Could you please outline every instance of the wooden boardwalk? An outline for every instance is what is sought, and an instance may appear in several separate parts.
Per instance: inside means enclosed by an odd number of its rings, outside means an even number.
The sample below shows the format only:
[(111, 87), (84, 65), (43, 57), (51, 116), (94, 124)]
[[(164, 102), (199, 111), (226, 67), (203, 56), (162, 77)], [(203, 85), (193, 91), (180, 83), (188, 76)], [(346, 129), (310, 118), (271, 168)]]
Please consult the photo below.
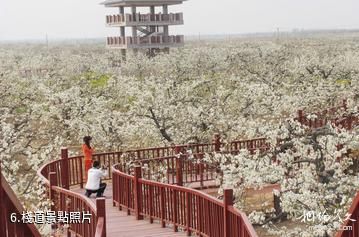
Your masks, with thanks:
[[(108, 182), (107, 187), (104, 194), (106, 198), (106, 210), (107, 232), (107, 237), (173, 237), (182, 237), (187, 236), (185, 232), (174, 232), (171, 227), (161, 228), (160, 224), (155, 222), (152, 224), (150, 224), (149, 220), (136, 220), (134, 215), (128, 216), (126, 210), (119, 211), (118, 207), (113, 207), (112, 196), (112, 183)], [(71, 189), (77, 193), (84, 194), (86, 190), (78, 188)], [(93, 193), (90, 199), (95, 203), (96, 195)]]

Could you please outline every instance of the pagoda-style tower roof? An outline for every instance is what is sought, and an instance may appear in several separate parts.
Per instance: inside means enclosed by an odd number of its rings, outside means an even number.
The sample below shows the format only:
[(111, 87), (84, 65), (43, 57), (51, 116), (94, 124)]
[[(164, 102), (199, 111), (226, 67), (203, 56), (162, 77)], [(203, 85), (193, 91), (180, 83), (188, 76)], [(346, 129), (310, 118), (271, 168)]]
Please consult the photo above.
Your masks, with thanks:
[(182, 4), (182, 3), (187, 0), (107, 0), (101, 3), (101, 4), (106, 6), (104, 7), (111, 7), (130, 6), (135, 6), (139, 7), (152, 6), (171, 5)]

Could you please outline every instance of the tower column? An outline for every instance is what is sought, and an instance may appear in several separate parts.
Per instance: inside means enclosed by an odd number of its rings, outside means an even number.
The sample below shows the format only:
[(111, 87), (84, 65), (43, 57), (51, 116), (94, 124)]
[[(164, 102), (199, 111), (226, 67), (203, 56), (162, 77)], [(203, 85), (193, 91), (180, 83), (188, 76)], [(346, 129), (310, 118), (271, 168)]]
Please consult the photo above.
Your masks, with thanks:
[[(170, 26), (166, 25), (164, 26), (163, 27), (164, 40), (165, 42), (168, 41), (169, 31), (169, 27)], [(168, 14), (168, 5), (163, 5), (163, 14)], [(169, 52), (169, 48), (167, 46), (165, 49), (164, 47), (164, 52), (168, 53)]]
[[(121, 37), (125, 37), (125, 26), (122, 26), (120, 27)], [(122, 5), (120, 8), (119, 6), (119, 11), (120, 15), (123, 15), (124, 17), (125, 13), (124, 8)]]
[[(152, 16), (155, 17), (154, 14), (155, 16), (155, 6), (150, 6), (150, 10), (151, 18)], [(154, 26), (150, 26), (150, 30), (151, 32), (155, 32), (156, 31), (156, 27)]]
[[(131, 11), (133, 19), (135, 19), (137, 21), (140, 19), (137, 19), (136, 12), (136, 6), (132, 6), (131, 9)], [(132, 37), (137, 37), (137, 28), (138, 27), (134, 26), (132, 28)]]
[[(126, 26), (121, 26), (120, 29), (120, 36), (124, 38), (122, 39), (125, 39), (126, 41), (125, 36), (126, 38), (125, 27)], [(119, 7), (119, 13), (125, 17), (125, 11), (123, 6)], [(126, 57), (126, 49), (121, 49), (121, 54), (123, 59), (127, 58)]]
[[(155, 6), (150, 6), (150, 12), (151, 16), (150, 16), (152, 20), (152, 16), (153, 18), (154, 21), (156, 16), (154, 15), (156, 14), (155, 11)], [(155, 50), (154, 48), (150, 48), (148, 52), (149, 52), (149, 56), (152, 57), (155, 55)], [(149, 31), (152, 32), (156, 32), (156, 26), (150, 25), (149, 27)]]
[[(166, 36), (170, 35), (169, 34), (169, 27), (170, 26), (167, 25), (163, 26), (164, 34)], [(163, 5), (163, 14), (168, 14), (168, 5)]]
[[(132, 26), (132, 32), (133, 42), (136, 44), (140, 42), (137, 42), (137, 26)], [(131, 9), (132, 16), (135, 21), (139, 21), (139, 19), (137, 19), (136, 12), (136, 6), (132, 6)], [(138, 49), (134, 48), (133, 50), (135, 54), (138, 52)]]

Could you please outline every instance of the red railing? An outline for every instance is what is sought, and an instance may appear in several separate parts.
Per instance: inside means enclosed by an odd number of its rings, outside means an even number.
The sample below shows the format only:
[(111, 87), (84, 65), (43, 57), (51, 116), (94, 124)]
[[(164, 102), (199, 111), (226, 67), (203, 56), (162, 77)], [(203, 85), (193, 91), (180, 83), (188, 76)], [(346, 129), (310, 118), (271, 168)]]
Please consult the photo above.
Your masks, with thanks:
[[(296, 119), (298, 121), (302, 124), (311, 128), (319, 128), (329, 123), (337, 127), (345, 129), (350, 130), (359, 125), (359, 119), (358, 112), (355, 114), (349, 114), (342, 116), (338, 117), (339, 113), (347, 111), (347, 100), (343, 100), (341, 105), (313, 114), (317, 117), (314, 119), (309, 119), (302, 110), (298, 110), (298, 115)], [(349, 210), (348, 214), (350, 215), (349, 217), (342, 226), (340, 231), (337, 232), (336, 237), (359, 237), (359, 191), (353, 201), (352, 205)], [(338, 145), (338, 149), (342, 146)]]
[(298, 114), (295, 119), (302, 124), (311, 128), (318, 128), (322, 127), (328, 123), (330, 123), (334, 126), (350, 130), (359, 124), (359, 119), (358, 115), (349, 114), (345, 115), (341, 115), (338, 118), (338, 114), (347, 111), (347, 100), (343, 100), (342, 104), (338, 106), (327, 109), (313, 114), (316, 118), (309, 119), (306, 113), (302, 110), (298, 110)]
[[(120, 208), (127, 208), (128, 212), (136, 210), (134, 191), (136, 188), (131, 180), (134, 174), (134, 165), (139, 164), (145, 166), (146, 163), (149, 168), (145, 174), (148, 178), (153, 177), (156, 171), (155, 169), (161, 167), (167, 167), (166, 174), (168, 183), (181, 185), (185, 183), (199, 182), (203, 187), (203, 182), (215, 179), (215, 169), (207, 164), (200, 161), (203, 157), (203, 153), (220, 152), (222, 145), (224, 149), (232, 149), (233, 146), (237, 149), (255, 149), (263, 145), (263, 139), (256, 139), (252, 141), (239, 141), (231, 142), (232, 146), (224, 145), (220, 143), (220, 138), (217, 134), (212, 143), (202, 144), (189, 144), (167, 147), (160, 147), (130, 150), (122, 152), (115, 152), (96, 154), (93, 156), (94, 160), (98, 160), (103, 164), (107, 163), (110, 167), (117, 163), (118, 168), (126, 172), (119, 174), (113, 180), (114, 187), (113, 191), (114, 199), (118, 204)], [(75, 233), (80, 236), (92, 236), (106, 231), (105, 227), (106, 221), (99, 216), (100, 209), (84, 196), (69, 190), (70, 186), (79, 185), (83, 188), (84, 179), (83, 170), (83, 156), (68, 157), (68, 152), (65, 148), (61, 150), (61, 159), (45, 164), (38, 172), (49, 191), (49, 197), (54, 203), (53, 209), (57, 211), (65, 211), (69, 212), (79, 210), (85, 211), (91, 214), (92, 218), (91, 222), (79, 224), (74, 223), (70, 225), (69, 231)], [(191, 231), (195, 229), (198, 233), (202, 233), (202, 223), (192, 222), (199, 227), (189, 227)], [(127, 165), (127, 161), (134, 161), (132, 166)], [(150, 204), (143, 203), (144, 208)], [(166, 218), (170, 221), (174, 216)], [(177, 226), (184, 226), (180, 222)], [(107, 179), (114, 178), (108, 175)]]
[(352, 204), (348, 212), (349, 216), (350, 215), (343, 225), (342, 226), (340, 231), (338, 233), (337, 231), (336, 237), (358, 237), (359, 235), (359, 192), (358, 192), (352, 203)]
[[(260, 138), (251, 140), (233, 141), (227, 144), (221, 143), (219, 134), (215, 135), (212, 143), (200, 144), (186, 144), (169, 147), (162, 147), (131, 150), (122, 153), (121, 155), (126, 158), (118, 161), (121, 166), (121, 171), (131, 175), (131, 169), (136, 164), (140, 165), (146, 168), (143, 173), (143, 176), (153, 180), (153, 177), (166, 178), (165, 182), (171, 184), (178, 184), (199, 182), (202, 188), (204, 182), (214, 180), (217, 176), (217, 167), (202, 161), (204, 154), (209, 153), (218, 152), (236, 154), (242, 149), (250, 150), (252, 154), (256, 150), (265, 150), (269, 148), (269, 145), (264, 138)], [(128, 166), (129, 161), (133, 161), (132, 166)]]
[(118, 170), (119, 166), (114, 166), (112, 171), (113, 179), (113, 197), (114, 205), (118, 205), (120, 209), (125, 208), (129, 215), (132, 211), (138, 220), (147, 217), (152, 224), (154, 219), (159, 220), (162, 226), (171, 225), (176, 232), (179, 227), (185, 230), (189, 235), (193, 233), (200, 236), (223, 237), (256, 237), (257, 235), (245, 214), (239, 211), (232, 206), (233, 195), (232, 190), (225, 190), (223, 202), (213, 197), (196, 190), (176, 185), (171, 185), (149, 180), (142, 178), (142, 172), (140, 166), (135, 167), (134, 175), (129, 175)]
[(96, 205), (89, 199), (83, 195), (77, 193), (73, 191), (69, 190), (70, 186), (77, 185), (83, 186), (83, 168), (82, 164), (83, 156), (71, 157), (69, 159), (67, 149), (61, 149), (61, 159), (46, 164), (38, 171), (38, 175), (41, 177), (44, 184), (48, 190), (48, 195), (53, 204), (51, 208), (53, 211), (74, 212), (81, 212), (83, 214), (89, 215), (91, 221), (80, 222), (70, 222), (67, 232), (76, 234), (76, 236), (91, 237), (106, 237), (105, 201), (105, 199), (98, 198), (96, 201)]
[[(149, 218), (152, 223), (154, 219), (159, 219), (164, 227), (167, 223), (173, 225), (175, 231), (180, 227), (185, 229), (189, 233), (194, 233), (204, 236), (257, 236), (245, 215), (232, 206), (232, 194), (226, 191), (223, 203), (214, 198), (189, 188), (181, 187), (182, 183), (200, 182), (202, 187), (204, 181), (214, 180), (216, 173), (215, 168), (201, 161), (204, 153), (222, 152), (236, 154), (242, 149), (248, 149), (252, 154), (256, 150), (265, 151), (270, 147), (265, 138), (240, 141), (233, 141), (227, 144), (221, 143), (218, 133), (211, 143), (199, 144), (191, 144), (130, 150), (122, 152), (115, 152), (95, 154), (93, 158), (109, 165), (109, 172), (113, 165), (112, 175), (106, 177), (113, 180), (113, 199), (120, 209), (127, 208), (128, 214), (134, 212), (139, 220), (144, 216)], [(81, 236), (92, 236), (101, 237), (106, 236), (106, 223), (104, 201), (98, 200), (97, 207), (85, 197), (69, 190), (69, 186), (78, 185), (83, 188), (83, 156), (68, 157), (66, 149), (62, 149), (62, 159), (51, 162), (43, 166), (38, 172), (49, 189), (49, 194), (54, 203), (53, 209), (66, 211), (85, 210), (91, 213), (92, 219), (91, 224), (70, 225), (70, 230)], [(166, 169), (167, 184), (150, 180), (156, 173), (159, 166)], [(306, 125), (307, 123), (302, 112), (297, 120)], [(134, 169), (136, 165), (147, 166), (143, 173), (140, 168)], [(357, 213), (358, 200), (356, 201), (354, 213)], [(313, 122), (317, 124), (324, 125), (324, 122)], [(310, 127), (316, 126), (309, 122)]]
[(228, 209), (228, 217), (229, 221), (228, 221), (231, 228), (229, 228), (229, 236), (233, 236), (250, 237), (256, 236), (253, 229), (252, 228), (248, 228), (248, 223), (250, 223), (245, 214), (239, 215), (237, 214), (242, 212), (232, 206), (231, 205)]
[(26, 213), (20, 201), (17, 199), (16, 195), (13, 191), (10, 186), (5, 179), (1, 172), (1, 165), (0, 167), (0, 227), (0, 236), (3, 237), (26, 236), (27, 237), (39, 237), (41, 236), (35, 225), (32, 223), (23, 223), (21, 214)]
[(267, 141), (266, 138), (256, 138), (258, 139), (244, 140), (234, 141), (230, 142), (227, 146), (229, 146), (224, 150), (228, 151), (233, 154), (237, 153), (242, 149), (246, 149), (250, 151), (252, 154), (255, 150), (259, 150), (263, 151), (268, 149), (270, 145)]

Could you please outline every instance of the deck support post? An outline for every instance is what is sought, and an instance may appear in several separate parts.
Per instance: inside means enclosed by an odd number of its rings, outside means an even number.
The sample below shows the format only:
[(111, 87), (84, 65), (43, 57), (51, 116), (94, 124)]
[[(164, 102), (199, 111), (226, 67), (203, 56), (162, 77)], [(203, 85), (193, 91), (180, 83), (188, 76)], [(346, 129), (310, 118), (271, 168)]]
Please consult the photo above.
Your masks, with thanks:
[(96, 203), (97, 217), (97, 221), (99, 218), (103, 218), (104, 220), (104, 226), (102, 237), (106, 237), (107, 233), (106, 228), (107, 230), (106, 223), (106, 211), (105, 202), (105, 198), (101, 197), (103, 198), (96, 198)]
[(143, 215), (140, 214), (142, 210), (142, 187), (140, 183), (139, 184), (139, 179), (143, 178), (142, 177), (142, 170), (141, 166), (137, 166), (135, 167), (134, 180), (134, 188), (135, 206), (135, 212), (136, 218), (137, 220), (141, 220), (143, 219)]
[(61, 160), (62, 158), (61, 167), (61, 177), (62, 187), (66, 189), (69, 189), (69, 175), (70, 175), (68, 171), (69, 171), (68, 166), (69, 161), (68, 156), (68, 150), (66, 147), (62, 147), (64, 148), (61, 148)]
[(224, 211), (224, 235), (222, 236), (226, 237), (230, 237), (230, 223), (229, 218), (228, 207), (233, 205), (233, 190), (231, 189), (224, 189), (223, 191)]

